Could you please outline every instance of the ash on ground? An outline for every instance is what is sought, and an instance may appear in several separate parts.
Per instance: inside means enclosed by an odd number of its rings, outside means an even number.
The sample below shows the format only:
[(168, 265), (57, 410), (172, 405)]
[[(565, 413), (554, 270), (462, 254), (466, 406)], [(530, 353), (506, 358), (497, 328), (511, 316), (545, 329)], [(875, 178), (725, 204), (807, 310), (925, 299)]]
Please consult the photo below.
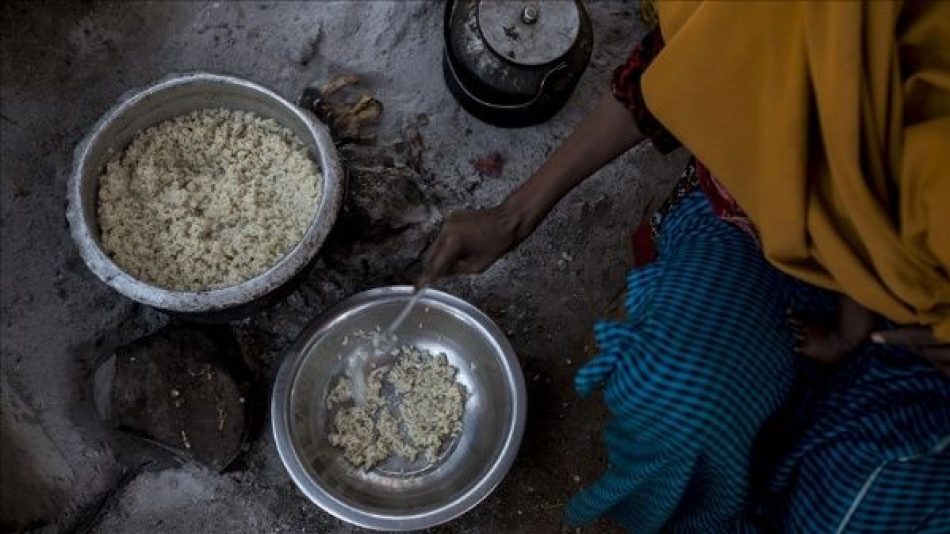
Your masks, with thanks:
[[(309, 86), (351, 72), (383, 107), (371, 140), (358, 139), (340, 148), (350, 163), (350, 190), (345, 209), (320, 258), (299, 289), (274, 308), (232, 326), (261, 397), (265, 400), (284, 351), (302, 328), (331, 305), (363, 289), (412, 281), (420, 256), (446, 213), (496, 204), (539, 166), (608, 86), (610, 75), (645, 30), (636, 17), (637, 2), (607, 0), (587, 3), (596, 33), (592, 61), (567, 106), (548, 122), (532, 128), (505, 130), (484, 125), (464, 112), (447, 91), (441, 75), (443, 4), (426, 2), (5, 2), (1, 8), (0, 205), (2, 384), (2, 479), (18, 491), (0, 491), (0, 515), (10, 528), (37, 527), (46, 532), (352, 532), (353, 528), (328, 516), (298, 492), (281, 465), (265, 419), (240, 458), (222, 474), (175, 457), (98, 419), (92, 392), (93, 371), (119, 347), (160, 330), (169, 318), (129, 301), (95, 279), (83, 264), (64, 225), (64, 196), (74, 148), (86, 130), (123, 94), (174, 72), (203, 71), (230, 73), (265, 84), (293, 101)], [(529, 240), (482, 276), (451, 279), (439, 285), (484, 310), (508, 333), (528, 381), (529, 419), (519, 458), (499, 488), (476, 509), (433, 532), (558, 532), (565, 501), (605, 467), (599, 436), (604, 411), (597, 400), (578, 400), (572, 388), (572, 375), (590, 354), (589, 327), (621, 288), (629, 265), (629, 232), (671, 187), (684, 163), (683, 153), (663, 157), (646, 145), (618, 159), (567, 197)]]

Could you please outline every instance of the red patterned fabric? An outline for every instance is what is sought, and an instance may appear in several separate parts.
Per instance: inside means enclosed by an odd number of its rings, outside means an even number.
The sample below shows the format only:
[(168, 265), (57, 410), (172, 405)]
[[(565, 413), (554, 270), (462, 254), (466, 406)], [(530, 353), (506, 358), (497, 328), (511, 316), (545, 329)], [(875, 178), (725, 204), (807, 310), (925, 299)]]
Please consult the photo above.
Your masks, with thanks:
[(720, 218), (738, 227), (753, 237), (756, 243), (760, 244), (758, 232), (750, 219), (731, 195), (699, 160), (694, 160), (699, 185), (708, 199), (716, 215)]
[(648, 220), (641, 223), (633, 232), (631, 236), (631, 244), (633, 252), (633, 261), (634, 267), (641, 267), (653, 262), (656, 257), (656, 244), (654, 236), (652, 234), (652, 226)]
[(614, 72), (611, 84), (611, 89), (614, 97), (626, 107), (633, 115), (640, 131), (650, 139), (658, 151), (665, 154), (674, 150), (680, 146), (678, 140), (663, 127), (650, 112), (645, 103), (643, 97), (640, 82), (643, 73), (663, 47), (664, 42), (658, 28), (650, 32), (634, 49), (625, 63), (617, 68)]
[(656, 239), (658, 228), (667, 212), (690, 192), (698, 188), (703, 192), (716, 216), (746, 232), (759, 244), (759, 237), (754, 225), (727, 190), (716, 180), (702, 163), (693, 158), (673, 191), (657, 212), (646, 219), (632, 232), (631, 239), (635, 268), (652, 262), (656, 256)]
[[(650, 112), (643, 98), (640, 81), (642, 75), (665, 45), (658, 27), (646, 35), (634, 49), (625, 63), (615, 70), (611, 83), (611, 92), (633, 115), (638, 127), (652, 142), (659, 152), (666, 154), (680, 147), (678, 140), (664, 128)], [(681, 184), (685, 190), (697, 184), (705, 194), (718, 217), (738, 227), (758, 240), (758, 234), (753, 224), (728, 191), (715, 179), (704, 165), (694, 158), (690, 163), (691, 167)], [(652, 262), (656, 255), (654, 222), (648, 217), (631, 235), (635, 266), (641, 266)], [(674, 198), (667, 203), (675, 203), (678, 199)]]

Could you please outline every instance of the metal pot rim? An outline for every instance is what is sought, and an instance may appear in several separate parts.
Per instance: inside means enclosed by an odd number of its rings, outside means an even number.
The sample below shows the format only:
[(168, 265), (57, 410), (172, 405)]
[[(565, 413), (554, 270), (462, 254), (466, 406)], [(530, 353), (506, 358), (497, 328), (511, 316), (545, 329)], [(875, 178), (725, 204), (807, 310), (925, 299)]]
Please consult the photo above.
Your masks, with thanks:
[[(275, 92), (259, 84), (233, 76), (200, 72), (169, 75), (141, 89), (129, 91), (92, 126), (76, 147), (68, 183), (66, 216), (71, 235), (89, 269), (101, 280), (128, 298), (157, 308), (180, 313), (201, 313), (226, 309), (245, 304), (263, 296), (287, 282), (310, 262), (322, 245), (334, 223), (342, 203), (342, 166), (328, 130), (312, 113), (296, 106)], [(195, 83), (207, 83), (242, 87), (255, 92), (285, 109), (299, 119), (316, 142), (316, 159), (323, 177), (323, 196), (303, 239), (272, 267), (255, 277), (227, 287), (198, 291), (173, 290), (154, 285), (138, 279), (121, 269), (102, 249), (96, 237), (96, 230), (87, 223), (83, 213), (84, 175), (90, 152), (106, 128), (145, 99), (174, 87)]]
[(503, 452), (495, 458), (486, 474), (456, 500), (420, 513), (401, 515), (369, 512), (340, 499), (310, 477), (290, 438), (290, 400), (294, 383), (311, 347), (333, 327), (337, 321), (354, 310), (381, 300), (397, 297), (408, 298), (415, 289), (410, 286), (390, 286), (368, 290), (345, 299), (305, 327), (286, 353), (274, 383), (271, 404), (272, 430), (279, 456), (293, 482), (309, 499), (331, 515), (360, 527), (376, 530), (403, 531), (431, 528), (456, 518), (469, 511), (490, 495), (508, 473), (519, 451), (525, 427), (527, 412), (527, 396), (524, 378), (517, 356), (501, 329), (479, 309), (462, 299), (434, 289), (425, 289), (425, 298), (440, 302), (473, 320), (498, 344), (513, 403), (513, 417), (507, 429)]

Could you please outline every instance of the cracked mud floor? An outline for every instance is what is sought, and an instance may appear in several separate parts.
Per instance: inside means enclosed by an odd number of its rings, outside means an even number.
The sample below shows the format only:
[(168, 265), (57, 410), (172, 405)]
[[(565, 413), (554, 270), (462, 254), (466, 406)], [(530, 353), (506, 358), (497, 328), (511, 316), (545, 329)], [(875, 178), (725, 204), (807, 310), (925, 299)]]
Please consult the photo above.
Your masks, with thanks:
[[(265, 398), (285, 349), (302, 327), (338, 300), (367, 288), (410, 281), (420, 254), (444, 215), (456, 209), (494, 205), (538, 166), (607, 87), (610, 73), (644, 32), (634, 1), (588, 1), (595, 32), (593, 59), (568, 105), (548, 123), (521, 130), (500, 130), (469, 117), (448, 94), (441, 77), (442, 3), (416, 2), (75, 2), (5, 2), (2, 7), (0, 113), (2, 144), (1, 302), (2, 324), (3, 481), (26, 478), (13, 492), (4, 486), (4, 508), (16, 506), (17, 516), (46, 532), (351, 532), (357, 530), (324, 514), (297, 491), (282, 468), (265, 420), (237, 464), (221, 475), (181, 460), (99, 422), (92, 398), (91, 373), (116, 347), (159, 329), (169, 318), (119, 296), (88, 273), (67, 233), (64, 217), (65, 182), (75, 145), (88, 127), (125, 92), (174, 72), (202, 70), (245, 76), (295, 100), (307, 84), (354, 72), (384, 106), (376, 146), (349, 149), (355, 191), (348, 213), (301, 287), (274, 308), (234, 326), (256, 374), (259, 397)], [(598, 434), (605, 414), (598, 399), (581, 399), (572, 391), (572, 375), (584, 359), (591, 325), (621, 287), (630, 262), (627, 236), (652, 201), (666, 194), (682, 167), (685, 155), (660, 156), (647, 144), (617, 160), (565, 199), (533, 237), (483, 276), (446, 280), (440, 288), (465, 298), (489, 314), (508, 333), (522, 363), (528, 386), (528, 424), (518, 460), (499, 488), (475, 510), (433, 532), (560, 532), (562, 506), (573, 492), (594, 480), (605, 464)], [(414, 172), (380, 176), (377, 161), (405, 157), (408, 133), (417, 134)], [(505, 165), (499, 175), (484, 170), (485, 160)], [(605, 533), (611, 527), (600, 523), (584, 531)], [(373, 186), (388, 177), (387, 187)]]

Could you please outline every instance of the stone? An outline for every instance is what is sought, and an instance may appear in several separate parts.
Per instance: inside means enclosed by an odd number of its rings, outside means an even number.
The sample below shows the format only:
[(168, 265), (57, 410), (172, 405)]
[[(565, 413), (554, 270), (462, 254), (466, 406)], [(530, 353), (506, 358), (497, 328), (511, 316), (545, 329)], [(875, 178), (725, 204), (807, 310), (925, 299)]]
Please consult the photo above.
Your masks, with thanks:
[(181, 457), (195, 460), (215, 470), (222, 471), (238, 456), (247, 433), (251, 416), (246, 399), (250, 394), (245, 379), (246, 372), (233, 334), (228, 327), (171, 325), (154, 334), (117, 348), (113, 357), (105, 361), (97, 370), (94, 381), (98, 410), (101, 418), (121, 429), (162, 445)]

